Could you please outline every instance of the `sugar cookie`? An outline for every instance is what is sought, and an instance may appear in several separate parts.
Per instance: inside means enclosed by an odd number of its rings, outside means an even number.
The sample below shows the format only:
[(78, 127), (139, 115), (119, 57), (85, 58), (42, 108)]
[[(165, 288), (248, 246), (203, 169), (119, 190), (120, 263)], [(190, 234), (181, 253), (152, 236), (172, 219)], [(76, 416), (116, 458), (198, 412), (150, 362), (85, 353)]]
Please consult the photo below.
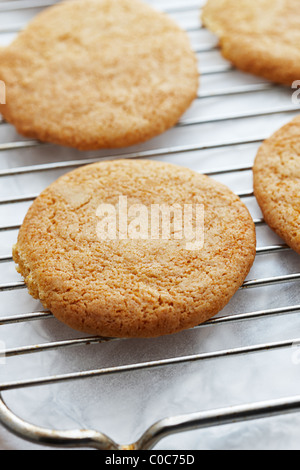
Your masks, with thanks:
[[(122, 160), (97, 163), (73, 171), (63, 176), (47, 188), (34, 202), (27, 214), (19, 233), (13, 256), (31, 294), (64, 323), (77, 330), (108, 337), (153, 337), (175, 333), (202, 323), (222, 310), (244, 281), (253, 263), (256, 251), (255, 227), (248, 210), (239, 198), (226, 187), (208, 177), (178, 166), (157, 162), (137, 160)], [(203, 230), (203, 236), (195, 230), (191, 236), (183, 230), (180, 238), (180, 227), (175, 222), (175, 210), (178, 206), (182, 210), (202, 208), (204, 212), (204, 225), (193, 225)], [(161, 228), (156, 232), (151, 211), (159, 208), (171, 208), (169, 238)], [(134, 237), (129, 229), (135, 222), (130, 209), (148, 208), (141, 231), (147, 226), (147, 236)], [(102, 231), (103, 209), (114, 212), (106, 217), (118, 216), (118, 228), (113, 236), (114, 219), (106, 225), (113, 230)], [(120, 198), (127, 203), (128, 224), (121, 231)], [(192, 210), (194, 222), (196, 212)], [(196, 244), (191, 243), (194, 235)]]
[(126, 147), (143, 142), (160, 134), (175, 125), (197, 95), (199, 78), (197, 59), (191, 48), (188, 36), (172, 19), (139, 0), (74, 0), (60, 3), (43, 11), (22, 31), (11, 45), (0, 52), (0, 80), (5, 81), (7, 98), (5, 105), (0, 106), (0, 111), (8, 122), (14, 125), (19, 133), (28, 137), (85, 150)]

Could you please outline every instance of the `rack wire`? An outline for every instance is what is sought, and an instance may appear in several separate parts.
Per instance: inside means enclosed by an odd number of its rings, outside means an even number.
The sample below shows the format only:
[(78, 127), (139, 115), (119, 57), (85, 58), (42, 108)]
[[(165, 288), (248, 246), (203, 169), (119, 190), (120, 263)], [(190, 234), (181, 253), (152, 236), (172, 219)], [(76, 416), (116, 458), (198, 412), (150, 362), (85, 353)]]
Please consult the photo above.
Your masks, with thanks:
[[(99, 449), (152, 449), (165, 437), (177, 433), (291, 413), (300, 412), (300, 395), (281, 399), (262, 401), (212, 410), (180, 415), (160, 420), (154, 424), (135, 442), (129, 445), (118, 444), (101, 432), (83, 430), (59, 431), (31, 424), (17, 416), (7, 405), (2, 395), (9, 391), (83, 380), (89, 378), (119, 375), (135, 371), (161, 369), (180, 364), (198, 363), (235, 357), (286, 350), (300, 344), (300, 338), (289, 338), (288, 340), (269, 342), (181, 356), (169, 357), (111, 367), (103, 367), (90, 370), (78, 370), (67, 373), (7, 381), (0, 380), (0, 422), (11, 432), (34, 443), (49, 446), (76, 447), (87, 447)], [(63, 172), (107, 158), (157, 158), (179, 156), (188, 163), (190, 154), (197, 154), (201, 159), (201, 153), (208, 150), (232, 148), (250, 145), (258, 145), (270, 135), (267, 130), (260, 135), (215, 140), (187, 145), (169, 145), (150, 149), (142, 147), (137, 151), (116, 152), (107, 156), (102, 152), (92, 156), (74, 154), (74, 158), (37, 164), (27, 164), (25, 153), (23, 165), (0, 168), (0, 179), (28, 175), (32, 177), (58, 170)], [(197, 115), (183, 118), (175, 128), (184, 131), (190, 127), (229, 122), (233, 125), (237, 121), (278, 116), (288, 118), (298, 113), (299, 109), (292, 102), (282, 105), (271, 105), (259, 110), (233, 112), (229, 110), (209, 116)], [(48, 352), (82, 347), (88, 345), (128, 341), (111, 338), (103, 338), (87, 336), (15, 347), (0, 351), (0, 358), (4, 356), (7, 362), (12, 358), (37, 355)], [(198, 329), (208, 329), (218, 325), (244, 324), (248, 321), (279, 317), (300, 312), (300, 303), (284, 307), (272, 308), (233, 314), (223, 314), (198, 327)], [(269, 82), (247, 81), (242, 80), (230, 88), (223, 86), (210, 90), (200, 89), (197, 101), (222, 97), (234, 98), (254, 93), (274, 92), (279, 93), (282, 88)], [(284, 275), (246, 280), (240, 290), (261, 289), (271, 286), (286, 284), (295, 286), (295, 293), (299, 292), (300, 272)], [(54, 317), (47, 310), (27, 313), (8, 315), (0, 317), (0, 327), (7, 325), (29, 324), (41, 320), (46, 321)], [(21, 158), (25, 149), (37, 149), (41, 152), (48, 146), (35, 140), (23, 139), (18, 136), (11, 140), (0, 142), (0, 159), (3, 152), (18, 151)], [(0, 3), (0, 12), (41, 9), (56, 2), (37, 0), (17, 0)], [(164, 2), (163, 10), (171, 14), (193, 13), (198, 19), (199, 2), (182, 2), (174, 1)], [(235, 167), (209, 168), (202, 171), (209, 176), (217, 177), (251, 172), (252, 166), (247, 163)], [(12, 194), (0, 197), (0, 207), (13, 207), (18, 204), (31, 203), (39, 193), (17, 195)], [(200, 68), (201, 76), (211, 80), (214, 75), (235, 73), (230, 64), (224, 62)], [(257, 257), (291, 252), (290, 248), (282, 242), (257, 248)], [(9, 291), (16, 292), (26, 287), (22, 280), (11, 282), (0, 282), (0, 296)], [(194, 43), (194, 50), (198, 54), (217, 52), (216, 45), (213, 41), (209, 44)], [(0, 24), (0, 34), (16, 32), (24, 26), (17, 22), (11, 24)], [(0, 227), (0, 235), (6, 232), (12, 235), (19, 229), (21, 223), (11, 224), (4, 221)], [(236, 192), (243, 200), (254, 199), (253, 189)], [(0, 255), (0, 265), (13, 263), (11, 252)], [(184, 27), (190, 34), (196, 33), (203, 28), (192, 23)], [(257, 227), (267, 227), (263, 219), (259, 217), (253, 219)], [(7, 125), (2, 119), (0, 129)]]

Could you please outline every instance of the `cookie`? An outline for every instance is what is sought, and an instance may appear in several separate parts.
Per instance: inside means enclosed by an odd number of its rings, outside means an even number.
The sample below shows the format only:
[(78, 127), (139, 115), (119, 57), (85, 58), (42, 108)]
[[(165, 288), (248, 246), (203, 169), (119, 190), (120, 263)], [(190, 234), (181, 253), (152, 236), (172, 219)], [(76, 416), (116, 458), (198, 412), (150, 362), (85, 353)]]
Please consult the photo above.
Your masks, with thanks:
[(298, 12), (299, 4), (298, 0), (257, 0), (253, 1), (245, 0), (208, 0), (202, 14), (203, 24), (219, 36), (221, 49), (225, 58), (232, 62), (235, 66), (243, 71), (257, 75), (275, 82), (291, 86), (292, 83), (300, 78), (300, 54), (299, 50), (300, 38), (300, 16)]
[(46, 189), (34, 202), (26, 216), (13, 251), (13, 256), (32, 296), (37, 299), (60, 320), (74, 329), (88, 333), (108, 337), (155, 337), (176, 333), (204, 322), (222, 310), (244, 281), (253, 263), (256, 251), (256, 240), (254, 222), (242, 201), (226, 187), (208, 177), (175, 165), (143, 160), (119, 160), (88, 165), (64, 175)]
[(269, 139), (265, 141), (258, 151), (253, 170), (254, 176), (254, 190), (256, 198), (262, 210), (266, 223), (292, 248), (300, 254), (300, 117), (297, 117), (278, 131)]
[(14, 125), (19, 133), (27, 137), (84, 150), (125, 147), (140, 143), (159, 135), (175, 125), (197, 95), (199, 81), (198, 64), (187, 34), (167, 15), (157, 11), (139, 0), (75, 0), (60, 3), (43, 11), (18, 36), (12, 44), (0, 52), (0, 79), (6, 83), (7, 103), (0, 106), (0, 111), (8, 122)]

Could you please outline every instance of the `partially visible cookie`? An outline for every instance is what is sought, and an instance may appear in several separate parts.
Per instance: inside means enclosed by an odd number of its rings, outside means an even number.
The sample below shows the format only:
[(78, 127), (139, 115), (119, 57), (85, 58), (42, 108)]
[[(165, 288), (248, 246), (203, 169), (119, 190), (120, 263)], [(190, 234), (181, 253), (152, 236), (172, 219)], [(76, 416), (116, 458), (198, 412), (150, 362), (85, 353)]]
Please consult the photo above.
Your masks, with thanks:
[[(60, 320), (76, 330), (107, 337), (155, 337), (175, 333), (202, 323), (221, 311), (243, 283), (253, 263), (256, 252), (255, 226), (247, 208), (231, 190), (208, 177), (178, 166), (153, 161), (125, 160), (98, 163), (81, 168), (63, 176), (47, 188), (35, 201), (29, 210), (19, 233), (13, 256), (32, 296), (36, 298)], [(193, 229), (188, 231), (189, 220)]]
[(254, 175), (254, 187), (255, 195), (263, 213), (266, 222), (279, 236), (285, 240), (288, 245), (300, 254), (300, 117), (298, 117), (282, 128), (266, 141), (262, 145), (258, 152), (253, 169)]
[(140, 0), (73, 0), (63, 2), (44, 10), (18, 36), (11, 45), (0, 51), (0, 80), (5, 81), (7, 98), (5, 105), (0, 106), (0, 111), (8, 122), (14, 125), (19, 133), (32, 138), (85, 150), (125, 147), (143, 142), (160, 134), (175, 125), (197, 95), (199, 78), (197, 59), (193, 51), (187, 34), (167, 15), (159, 12)]
[(222, 52), (226, 59), (230, 60), (236, 67), (246, 72), (252, 73), (278, 83), (289, 85), (300, 78), (300, 23), (299, 4), (298, 0), (208, 0), (204, 8), (202, 16), (204, 25), (218, 35)]

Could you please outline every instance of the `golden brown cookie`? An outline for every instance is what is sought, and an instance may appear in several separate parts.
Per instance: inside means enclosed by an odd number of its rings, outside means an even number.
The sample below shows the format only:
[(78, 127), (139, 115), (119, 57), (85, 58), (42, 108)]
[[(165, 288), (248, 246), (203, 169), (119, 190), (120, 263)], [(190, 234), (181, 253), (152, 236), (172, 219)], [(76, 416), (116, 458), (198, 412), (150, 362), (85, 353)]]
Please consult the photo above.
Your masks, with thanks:
[(300, 23), (299, 4), (298, 0), (209, 0), (203, 9), (202, 17), (204, 25), (218, 35), (222, 52), (225, 58), (229, 60), (238, 68), (246, 72), (252, 73), (275, 82), (290, 85), (300, 77)]
[(175, 124), (197, 95), (199, 76), (196, 56), (192, 50), (187, 34), (168, 16), (155, 10), (139, 0), (74, 0), (61, 3), (45, 10), (37, 16), (9, 47), (0, 52), (0, 79), (6, 83), (7, 95), (7, 104), (0, 107), (0, 111), (8, 122), (14, 124), (19, 133), (25, 136), (84, 150), (125, 147), (145, 141), (164, 132)]
[[(29, 210), (19, 233), (13, 256), (32, 296), (36, 298), (60, 320), (75, 329), (88, 333), (111, 337), (153, 337), (175, 333), (202, 323), (219, 312), (229, 301), (244, 281), (253, 263), (256, 250), (256, 240), (254, 223), (247, 209), (238, 197), (223, 185), (207, 177), (178, 166), (151, 161), (124, 160), (98, 163), (81, 168), (63, 176), (47, 188), (35, 201)], [(169, 207), (169, 218), (155, 216), (158, 207), (162, 215)], [(166, 220), (170, 222), (169, 233), (163, 228)], [(184, 231), (192, 219), (192, 232)], [(178, 207), (182, 209), (181, 230), (180, 235), (180, 211), (176, 212)], [(128, 214), (128, 220), (125, 224), (121, 214)], [(204, 209), (204, 227), (200, 220)]]
[(254, 187), (255, 195), (263, 213), (266, 222), (279, 236), (285, 240), (288, 245), (300, 254), (300, 117), (298, 117), (278, 131), (269, 139), (263, 143), (257, 155), (253, 170), (254, 174)]

